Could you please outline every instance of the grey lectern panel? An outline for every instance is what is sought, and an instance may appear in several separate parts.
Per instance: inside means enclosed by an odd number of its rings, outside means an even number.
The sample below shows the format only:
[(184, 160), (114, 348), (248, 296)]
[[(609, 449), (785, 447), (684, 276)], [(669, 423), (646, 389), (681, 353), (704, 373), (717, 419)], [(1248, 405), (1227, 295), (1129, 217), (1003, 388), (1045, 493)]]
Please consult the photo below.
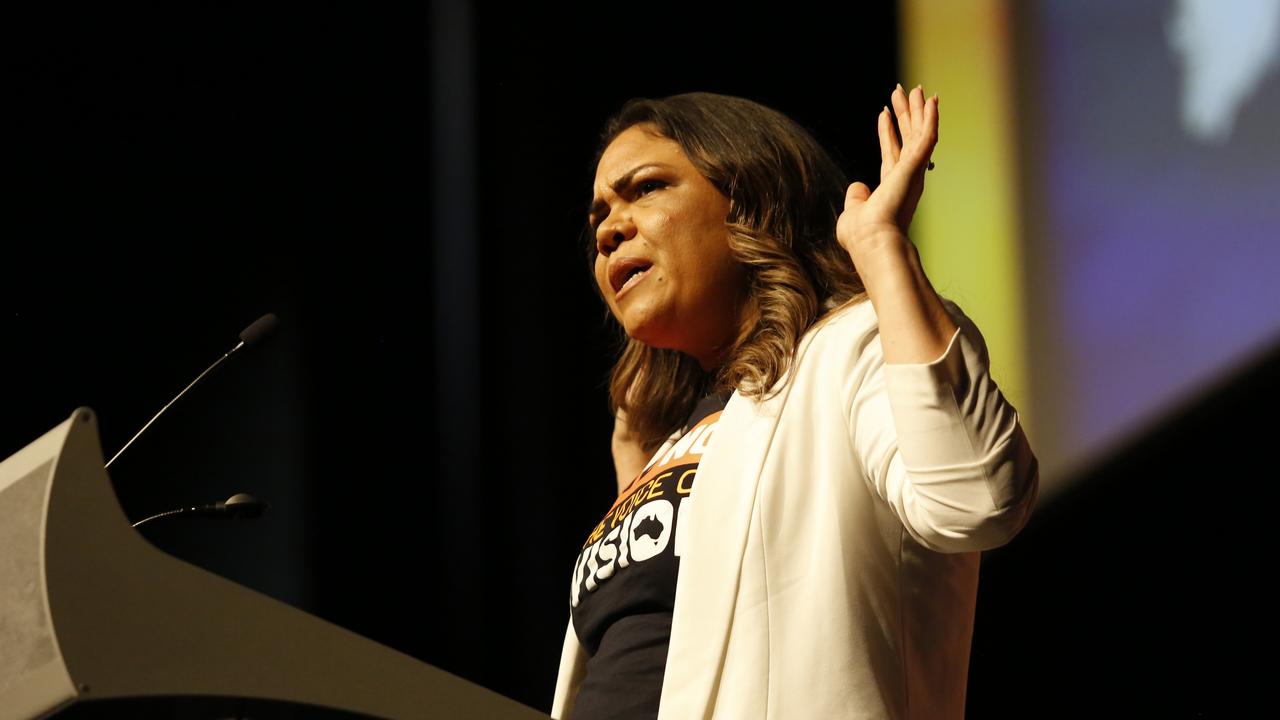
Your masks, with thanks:
[[(161, 552), (131, 529), (106, 476), (93, 411), (81, 408), (67, 422), (0, 465), (0, 512), (17, 514), (0, 516), (4, 534), (43, 519), (43, 574), (33, 582), (43, 585), (54, 636), (51, 651), (47, 630), (41, 635), (40, 615), (31, 609), (30, 590), (3, 591), (3, 631), (21, 639), (26, 649), (0, 657), (0, 720), (41, 716), (74, 699), (171, 696), (235, 697), (290, 702), (389, 718), (547, 718), (535, 710)], [(10, 480), (14, 459), (30, 465), (41, 446), (57, 459), (43, 481)], [(30, 567), (31, 540), (20, 550), (0, 545), (0, 572)], [(37, 693), (21, 669), (40, 662), (63, 673), (42, 678)], [(34, 513), (30, 496), (47, 494), (47, 512)], [(9, 508), (8, 491), (16, 492)]]
[(72, 422), (68, 420), (0, 464), (0, 718), (34, 717), (71, 701), (77, 694), (60, 655), (48, 605), (44, 560), (44, 524), (48, 494), (52, 481), (55, 461)]
[(42, 579), (40, 543), (44, 504), (53, 464), (50, 460), (0, 491), (0, 546), (6, 549), (0, 559), (0, 694), (20, 684), (34, 672), (59, 661), (53, 630), (48, 614)]

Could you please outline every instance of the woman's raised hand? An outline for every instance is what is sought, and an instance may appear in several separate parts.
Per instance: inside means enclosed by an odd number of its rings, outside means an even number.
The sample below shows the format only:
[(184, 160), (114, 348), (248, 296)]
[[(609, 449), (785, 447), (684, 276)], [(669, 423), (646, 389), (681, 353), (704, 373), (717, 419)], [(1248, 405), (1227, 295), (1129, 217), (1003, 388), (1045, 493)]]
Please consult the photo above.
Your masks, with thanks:
[(925, 173), (938, 138), (938, 97), (925, 98), (922, 87), (918, 86), (906, 94), (900, 84), (891, 95), (891, 103), (898, 122), (896, 130), (888, 106), (878, 117), (878, 127), (882, 159), (880, 183), (873, 193), (863, 182), (855, 182), (847, 190), (845, 207), (837, 223), (837, 239), (855, 258), (892, 233), (905, 237), (923, 190)]

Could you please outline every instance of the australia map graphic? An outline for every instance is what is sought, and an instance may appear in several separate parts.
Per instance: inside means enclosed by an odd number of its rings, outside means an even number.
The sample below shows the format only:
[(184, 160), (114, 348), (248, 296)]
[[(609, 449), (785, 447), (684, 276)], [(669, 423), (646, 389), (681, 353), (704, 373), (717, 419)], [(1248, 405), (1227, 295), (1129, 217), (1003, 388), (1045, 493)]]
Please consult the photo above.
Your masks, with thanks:
[(661, 536), (665, 527), (661, 521), (655, 516), (648, 516), (633, 524), (632, 531), (632, 537), (633, 541), (643, 536), (647, 535), (651, 537), (652, 541), (656, 543)]
[(665, 557), (662, 563), (674, 563), (680, 554), (679, 534), (700, 460), (707, 447), (721, 413), (717, 411), (705, 416), (673, 443), (669, 443), (657, 452), (626, 493), (622, 494), (588, 536), (574, 566), (571, 591), (571, 606), (577, 608), (584, 595), (593, 593), (619, 574), (627, 574), (634, 564), (647, 562), (656, 557)]

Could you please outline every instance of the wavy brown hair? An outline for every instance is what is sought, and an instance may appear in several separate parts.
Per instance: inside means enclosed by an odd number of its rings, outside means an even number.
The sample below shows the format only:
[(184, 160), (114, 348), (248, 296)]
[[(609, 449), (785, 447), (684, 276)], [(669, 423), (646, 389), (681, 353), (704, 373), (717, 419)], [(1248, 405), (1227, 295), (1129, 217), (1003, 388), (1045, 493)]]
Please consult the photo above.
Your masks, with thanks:
[[(593, 171), (607, 147), (622, 131), (642, 123), (679, 145), (694, 167), (731, 201), (727, 221), (731, 253), (748, 271), (749, 293), (736, 338), (720, 368), (705, 372), (694, 358), (678, 350), (654, 348), (628, 337), (606, 307), (606, 314), (619, 334), (620, 352), (610, 376), (610, 412), (624, 411), (630, 428), (651, 451), (682, 425), (698, 400), (707, 392), (734, 390), (758, 399), (770, 396), (790, 364), (800, 339), (827, 308), (867, 297), (847, 251), (836, 241), (835, 230), (849, 184), (844, 173), (807, 130), (780, 112), (747, 99), (697, 91), (658, 99), (632, 98), (605, 124), (595, 156)], [(597, 250), (595, 235), (588, 224), (583, 232), (589, 263), (593, 268)]]

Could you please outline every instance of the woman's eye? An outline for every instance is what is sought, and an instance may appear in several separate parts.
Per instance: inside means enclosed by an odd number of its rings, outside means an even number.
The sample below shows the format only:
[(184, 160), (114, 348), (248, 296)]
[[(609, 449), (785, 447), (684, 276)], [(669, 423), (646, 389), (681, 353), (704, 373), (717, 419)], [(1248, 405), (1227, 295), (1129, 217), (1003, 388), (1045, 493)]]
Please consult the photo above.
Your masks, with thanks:
[(660, 181), (654, 180), (645, 180), (637, 184), (637, 195), (641, 196), (652, 190), (657, 189), (664, 184)]

